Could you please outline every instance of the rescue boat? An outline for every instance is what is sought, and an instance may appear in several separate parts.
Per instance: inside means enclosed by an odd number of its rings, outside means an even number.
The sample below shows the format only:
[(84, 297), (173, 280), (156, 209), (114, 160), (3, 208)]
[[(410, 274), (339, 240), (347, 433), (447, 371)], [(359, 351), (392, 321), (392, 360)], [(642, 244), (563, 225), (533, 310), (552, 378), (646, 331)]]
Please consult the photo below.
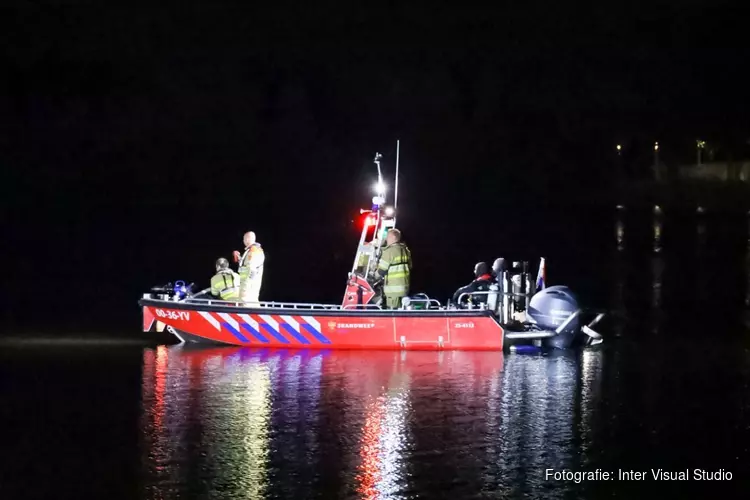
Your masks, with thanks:
[(366, 215), (352, 267), (349, 271), (342, 303), (337, 304), (277, 302), (268, 301), (249, 306), (241, 302), (221, 301), (205, 295), (206, 291), (194, 294), (190, 285), (181, 282), (153, 288), (138, 301), (142, 311), (144, 332), (169, 332), (180, 342), (273, 348), (341, 349), (470, 350), (530, 350), (548, 348), (564, 349), (580, 345), (594, 345), (602, 342), (602, 335), (593, 329), (606, 313), (582, 309), (571, 289), (563, 286), (545, 287), (545, 259), (541, 258), (537, 281), (531, 279), (528, 262), (517, 262), (509, 269), (501, 270), (489, 291), (461, 294), (457, 304), (445, 304), (422, 293), (406, 297), (399, 309), (383, 309), (382, 284), (377, 281), (375, 270), (389, 229), (395, 227), (398, 189), (398, 143), (393, 205), (386, 204), (386, 191), (380, 165), (382, 155), (376, 154), (374, 162), (379, 172), (371, 209), (360, 211)]

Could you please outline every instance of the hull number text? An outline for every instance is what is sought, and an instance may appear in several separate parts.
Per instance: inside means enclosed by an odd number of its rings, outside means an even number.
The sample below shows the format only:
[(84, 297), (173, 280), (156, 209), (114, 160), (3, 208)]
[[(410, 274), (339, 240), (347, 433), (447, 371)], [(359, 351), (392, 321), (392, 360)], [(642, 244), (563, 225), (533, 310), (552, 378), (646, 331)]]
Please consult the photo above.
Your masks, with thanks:
[(187, 311), (179, 311), (156, 309), (155, 313), (157, 317), (175, 320), (181, 320), (190, 321), (190, 313)]

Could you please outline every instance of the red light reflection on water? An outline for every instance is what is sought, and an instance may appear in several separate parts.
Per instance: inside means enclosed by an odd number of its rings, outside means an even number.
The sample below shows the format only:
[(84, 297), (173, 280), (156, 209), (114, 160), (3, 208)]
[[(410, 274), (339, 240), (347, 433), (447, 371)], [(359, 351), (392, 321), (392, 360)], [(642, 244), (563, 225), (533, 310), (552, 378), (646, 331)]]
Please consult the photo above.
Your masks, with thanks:
[[(358, 375), (352, 377), (361, 380), (360, 384), (349, 384), (348, 389), (368, 401), (365, 407), (365, 417), (361, 432), (356, 492), (364, 499), (386, 498), (402, 487), (407, 475), (404, 469), (406, 460), (404, 455), (410, 448), (408, 426), (409, 415), (412, 411), (410, 391), (441, 386), (445, 389), (458, 394), (471, 388), (481, 393), (487, 380), (500, 373), (503, 368), (503, 353), (435, 352), (400, 352), (336, 353), (331, 361), (346, 373)], [(461, 387), (452, 387), (457, 381)]]
[(168, 351), (166, 346), (158, 346), (156, 354), (155, 391), (154, 396), (155, 403), (154, 420), (155, 418), (154, 426), (158, 429), (162, 429), (165, 410), (165, 394), (168, 359)]
[(362, 460), (357, 478), (360, 486), (356, 489), (364, 498), (371, 499), (377, 498), (378, 492), (376, 487), (382, 480), (382, 465), (381, 461), (383, 426), (386, 414), (385, 401), (381, 397), (369, 403), (364, 427), (362, 431), (362, 435), (360, 455)]

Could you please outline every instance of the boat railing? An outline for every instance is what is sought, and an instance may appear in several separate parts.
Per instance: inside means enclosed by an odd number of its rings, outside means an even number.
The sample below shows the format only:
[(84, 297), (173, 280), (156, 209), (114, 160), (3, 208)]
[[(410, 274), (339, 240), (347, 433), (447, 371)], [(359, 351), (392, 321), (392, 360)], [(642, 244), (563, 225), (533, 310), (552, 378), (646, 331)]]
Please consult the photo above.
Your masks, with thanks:
[(288, 309), (316, 309), (331, 310), (340, 309), (340, 306), (335, 304), (307, 303), (281, 302), (261, 302), (261, 307), (273, 308)]
[(434, 304), (439, 310), (443, 307), (441, 303), (437, 299), (429, 298), (417, 298), (405, 297), (403, 300), (405, 303), (404, 307), (407, 308), (414, 304), (426, 304), (428, 310)]
[[(377, 304), (347, 304), (343, 306), (335, 304), (309, 303), (283, 302), (259, 302), (255, 304), (238, 301), (230, 301), (218, 299), (194, 298), (189, 298), (178, 301), (161, 298), (153, 298), (148, 294), (144, 294), (143, 298), (159, 302), (163, 302), (165, 307), (177, 303), (213, 306), (246, 307), (257, 307), (269, 309), (291, 309), (314, 310), (344, 310), (351, 311), (362, 310), (379, 311), (384, 309)], [(409, 298), (408, 303), (398, 310), (408, 312), (420, 312), (420, 309), (413, 309), (409, 306), (416, 304), (427, 304), (428, 311), (433, 306), (433, 311), (436, 308), (441, 310), (445, 308), (437, 299), (431, 298)]]
[(218, 299), (188, 298), (183, 301), (173, 301), (161, 299), (149, 299), (163, 302), (166, 304), (183, 303), (222, 306), (245, 307), (257, 307), (273, 309), (292, 309), (315, 310), (336, 310), (341, 308), (341, 306), (334, 304), (310, 303), (284, 302), (266, 302), (262, 301), (254, 304), (240, 301), (229, 301)]
[[(518, 297), (525, 299), (527, 309), (532, 295), (532, 293), (515, 293), (510, 291), (491, 290), (487, 291), (465, 292), (459, 295), (458, 304), (460, 305), (465, 297), (497, 295), (494, 307), (490, 307), (489, 300), (476, 305), (478, 309), (486, 310), (490, 310), (502, 323), (506, 324), (510, 322), (513, 317), (515, 306), (513, 298)], [(475, 305), (470, 302), (468, 308), (473, 309)]]
[(458, 303), (460, 303), (464, 297), (479, 295), (490, 295), (495, 294), (499, 296), (516, 297), (522, 297), (524, 298), (533, 296), (533, 294), (527, 293), (519, 293), (509, 292), (493, 291), (492, 290), (488, 291), (465, 292), (460, 295), (459, 294)]

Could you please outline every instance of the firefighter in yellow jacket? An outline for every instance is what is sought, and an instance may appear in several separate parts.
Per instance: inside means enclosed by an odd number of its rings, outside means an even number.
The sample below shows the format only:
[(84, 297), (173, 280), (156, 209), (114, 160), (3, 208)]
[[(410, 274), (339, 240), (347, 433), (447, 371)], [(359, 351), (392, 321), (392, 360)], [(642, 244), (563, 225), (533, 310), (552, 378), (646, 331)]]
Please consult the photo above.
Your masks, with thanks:
[(260, 245), (256, 240), (256, 236), (253, 231), (249, 231), (243, 236), (243, 241), (245, 245), (245, 250), (241, 257), (238, 251), (234, 252), (235, 260), (239, 262), (240, 290), (240, 300), (253, 305), (258, 305), (259, 301), (259, 294), (262, 282), (263, 272), (263, 268), (265, 257), (264, 252)]
[(211, 289), (210, 294), (222, 300), (235, 301), (239, 299), (240, 276), (229, 267), (229, 261), (225, 258), (219, 258), (216, 262), (216, 273), (211, 279)]
[(410, 274), (412, 266), (411, 253), (407, 246), (401, 242), (401, 232), (397, 229), (393, 228), (388, 231), (386, 238), (386, 246), (382, 253), (378, 265), (377, 274), (379, 278), (384, 278), (383, 294), (385, 295), (386, 303), (387, 308), (392, 309), (400, 308), (403, 297), (407, 296), (409, 292), (410, 282)]

